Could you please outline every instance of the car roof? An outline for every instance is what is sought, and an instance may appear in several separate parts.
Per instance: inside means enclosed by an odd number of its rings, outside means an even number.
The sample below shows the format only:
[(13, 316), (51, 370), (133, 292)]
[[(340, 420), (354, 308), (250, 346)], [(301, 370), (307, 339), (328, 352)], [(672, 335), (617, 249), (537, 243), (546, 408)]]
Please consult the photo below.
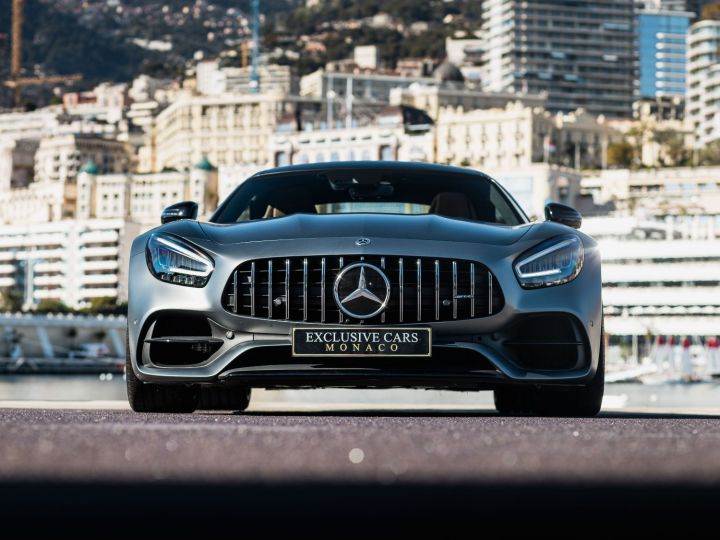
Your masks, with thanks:
[(345, 170), (355, 170), (385, 172), (406, 172), (410, 173), (431, 172), (442, 174), (467, 174), (480, 176), (492, 180), (488, 175), (473, 169), (453, 166), (419, 162), (387, 161), (336, 161), (332, 162), (311, 163), (279, 167), (259, 171), (250, 178), (297, 172), (325, 172)]

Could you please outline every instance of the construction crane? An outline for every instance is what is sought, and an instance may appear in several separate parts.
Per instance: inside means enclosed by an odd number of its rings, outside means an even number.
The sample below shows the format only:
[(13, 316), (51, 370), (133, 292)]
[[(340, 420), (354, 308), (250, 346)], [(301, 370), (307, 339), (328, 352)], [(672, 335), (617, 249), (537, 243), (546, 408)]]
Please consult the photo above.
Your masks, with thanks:
[(5, 81), (4, 85), (14, 90), (14, 105), (19, 108), (21, 101), (21, 92), (23, 87), (64, 82), (70, 82), (79, 80), (83, 77), (79, 74), (65, 75), (58, 75), (38, 77), (21, 77), (22, 63), (22, 31), (24, 11), (24, 0), (12, 0), (12, 30), (10, 79)]
[(14, 78), (19, 77), (21, 69), (22, 57), (22, 31), (24, 11), (24, 0), (13, 0), (12, 5), (12, 25), (11, 29), (12, 37), (11, 75)]

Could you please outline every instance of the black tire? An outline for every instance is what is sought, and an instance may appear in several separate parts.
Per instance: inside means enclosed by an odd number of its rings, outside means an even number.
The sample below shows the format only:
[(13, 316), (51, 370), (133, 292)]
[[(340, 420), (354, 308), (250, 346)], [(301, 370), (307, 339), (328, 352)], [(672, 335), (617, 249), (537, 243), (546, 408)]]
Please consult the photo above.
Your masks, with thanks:
[(574, 417), (589, 417), (596, 416), (600, 411), (604, 394), (605, 366), (604, 335), (601, 339), (598, 367), (594, 377), (587, 385), (575, 388), (561, 389), (526, 387), (511, 387), (499, 388), (494, 391), (495, 406), (499, 413), (505, 415), (567, 416)]
[(149, 383), (145, 383), (137, 378), (132, 368), (130, 357), (129, 341), (126, 341), (126, 362), (125, 367), (128, 401), (133, 411), (147, 413), (192, 413), (197, 407), (199, 399), (199, 387), (195, 385), (186, 386), (178, 385), (161, 385)]
[(201, 390), (199, 403), (197, 408), (201, 410), (220, 410), (243, 411), (249, 406), (251, 395), (251, 387), (233, 385), (232, 386), (212, 387), (203, 387)]

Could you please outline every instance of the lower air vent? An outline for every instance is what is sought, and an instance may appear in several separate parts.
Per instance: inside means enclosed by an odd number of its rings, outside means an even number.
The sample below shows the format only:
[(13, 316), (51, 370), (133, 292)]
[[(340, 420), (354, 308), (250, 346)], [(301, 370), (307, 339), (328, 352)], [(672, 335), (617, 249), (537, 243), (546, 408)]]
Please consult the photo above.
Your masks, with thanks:
[(520, 367), (527, 370), (542, 371), (556, 371), (577, 369), (589, 364), (589, 353), (584, 332), (575, 318), (565, 314), (540, 314), (526, 317), (511, 327), (503, 344), (509, 351), (515, 363)]
[(179, 366), (199, 364), (205, 361), (222, 346), (222, 339), (213, 338), (210, 325), (206, 318), (202, 317), (185, 315), (181, 317), (170, 315), (160, 315), (152, 325), (144, 341), (149, 347), (149, 357), (152, 363), (159, 366)]

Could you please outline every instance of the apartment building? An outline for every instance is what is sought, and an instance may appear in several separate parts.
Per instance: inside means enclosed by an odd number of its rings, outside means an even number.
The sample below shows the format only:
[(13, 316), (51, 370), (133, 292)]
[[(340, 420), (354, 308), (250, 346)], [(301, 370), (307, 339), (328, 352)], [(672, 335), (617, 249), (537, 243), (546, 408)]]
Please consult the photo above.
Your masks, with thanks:
[(688, 86), (687, 95), (686, 111), (688, 119), (692, 122), (695, 132), (695, 148), (703, 148), (708, 144), (720, 138), (720, 53), (720, 20), (701, 20), (690, 27), (688, 38), (687, 82)]
[(237, 94), (218, 96), (201, 96), (185, 93), (160, 113), (156, 117), (154, 142), (155, 171), (166, 169), (186, 170), (205, 157), (217, 166), (239, 163), (250, 163), (263, 164), (269, 162), (268, 143), (279, 118), (286, 114), (296, 114), (301, 107), (319, 107), (317, 100), (295, 97), (286, 97), (279, 94)]
[(441, 109), (436, 126), (436, 162), (486, 168), (517, 167), (541, 162), (580, 169), (587, 168), (605, 168), (607, 148), (615, 133), (607, 124), (604, 117), (597, 117), (581, 110), (569, 113), (550, 114), (546, 109), (529, 107), (517, 101), (501, 108), (466, 110), (461, 107), (448, 107)]
[(532, 93), (548, 93), (548, 110), (569, 112), (582, 107), (590, 113), (616, 117), (629, 117), (632, 113), (632, 103), (637, 94), (638, 71), (636, 45), (635, 0), (580, 0), (572, 2), (561, 0), (485, 0), (482, 5), (483, 19), (481, 34), (484, 40), (482, 80), (483, 88), (493, 91), (522, 91)]
[(3, 226), (0, 230), (0, 289), (14, 289), (22, 292), (24, 308), (30, 308), (42, 300), (58, 300), (73, 308), (85, 307), (93, 298), (108, 298), (122, 300), (127, 298), (127, 272), (129, 251), (132, 240), (140, 231), (138, 225), (118, 220), (64, 220), (58, 222)]

